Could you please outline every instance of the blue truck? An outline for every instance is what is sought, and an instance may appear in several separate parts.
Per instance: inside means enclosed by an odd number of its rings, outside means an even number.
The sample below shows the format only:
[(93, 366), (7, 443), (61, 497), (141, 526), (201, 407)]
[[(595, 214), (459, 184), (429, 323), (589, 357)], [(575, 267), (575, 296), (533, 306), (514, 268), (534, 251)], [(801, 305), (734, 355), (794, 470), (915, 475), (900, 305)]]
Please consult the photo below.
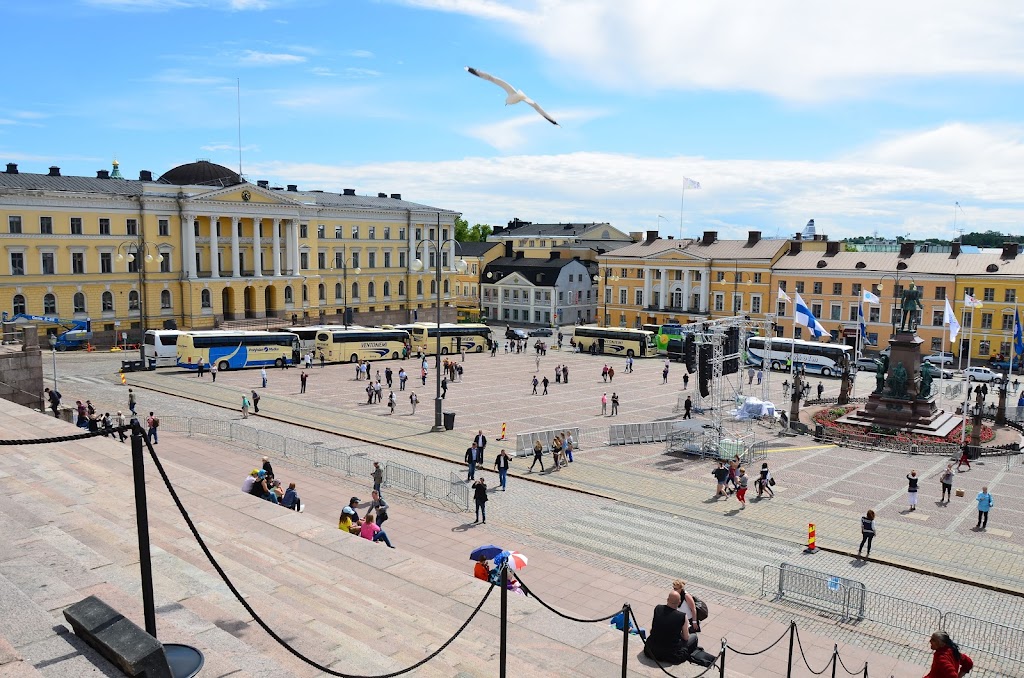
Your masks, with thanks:
[(46, 324), (59, 326), (63, 330), (51, 333), (56, 342), (54, 346), (57, 350), (62, 352), (71, 349), (84, 348), (92, 338), (91, 320), (63, 319), (55, 317), (21, 314), (9, 315), (5, 310), (2, 314), (2, 321), (23, 324)]

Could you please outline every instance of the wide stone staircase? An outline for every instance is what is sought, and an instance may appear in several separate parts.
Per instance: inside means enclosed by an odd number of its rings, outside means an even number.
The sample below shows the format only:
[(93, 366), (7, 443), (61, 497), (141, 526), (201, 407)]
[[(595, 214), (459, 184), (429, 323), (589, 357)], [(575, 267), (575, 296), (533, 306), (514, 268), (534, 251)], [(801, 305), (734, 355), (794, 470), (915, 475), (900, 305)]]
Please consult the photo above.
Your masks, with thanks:
[[(334, 670), (348, 674), (375, 675), (404, 669), (438, 648), (462, 625), (487, 592), (488, 585), (438, 563), (345, 534), (318, 517), (292, 512), (240, 493), (236, 486), (163, 461), (197, 527), (231, 579), (260, 617), (295, 649)], [(110, 439), (96, 438), (81, 441), (0, 447), (0, 533), (5, 537), (0, 556), (0, 676), (113, 676), (121, 674), (71, 633), (61, 611), (89, 595), (94, 594), (143, 627), (130, 453), (128, 447)], [(158, 633), (161, 641), (194, 644), (206, 654), (203, 676), (263, 677), (317, 676), (326, 674), (300, 661), (271, 639), (243, 609), (206, 560), (147, 457), (147, 481)], [(520, 676), (620, 676), (621, 636), (602, 624), (581, 625), (561, 620), (528, 598), (510, 594), (509, 674)], [(476, 618), (445, 651), (410, 676), (498, 676), (498, 591), (494, 591)], [(34, 439), (78, 433), (71, 425), (0, 401), (0, 439)], [(641, 646), (635, 637), (630, 647), (630, 676), (660, 676), (660, 671), (635, 660)], [(693, 676), (701, 669), (691, 664), (673, 669), (675, 676)]]

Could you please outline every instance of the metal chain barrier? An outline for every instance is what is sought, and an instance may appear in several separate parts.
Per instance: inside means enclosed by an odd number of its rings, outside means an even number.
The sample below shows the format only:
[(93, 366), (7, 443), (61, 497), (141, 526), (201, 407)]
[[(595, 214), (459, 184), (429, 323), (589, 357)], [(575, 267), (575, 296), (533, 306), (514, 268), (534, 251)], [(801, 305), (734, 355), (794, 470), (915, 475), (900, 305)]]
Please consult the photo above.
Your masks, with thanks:
[(553, 608), (540, 598), (530, 589), (517, 573), (517, 578), (523, 591), (529, 596), (531, 596), (542, 606), (558, 616), (574, 622), (585, 623), (595, 623), (608, 621), (621, 612), (621, 609), (609, 615), (600, 618), (588, 619), (575, 617), (561, 612)]
[(833, 655), (823, 668), (822, 670), (816, 671), (812, 669), (808, 661), (802, 645), (798, 630), (794, 622), (793, 627), (797, 643), (797, 646), (800, 652), (801, 657), (807, 669), (814, 675), (821, 675), (831, 667), (834, 669), (838, 655), (838, 647), (834, 645)]

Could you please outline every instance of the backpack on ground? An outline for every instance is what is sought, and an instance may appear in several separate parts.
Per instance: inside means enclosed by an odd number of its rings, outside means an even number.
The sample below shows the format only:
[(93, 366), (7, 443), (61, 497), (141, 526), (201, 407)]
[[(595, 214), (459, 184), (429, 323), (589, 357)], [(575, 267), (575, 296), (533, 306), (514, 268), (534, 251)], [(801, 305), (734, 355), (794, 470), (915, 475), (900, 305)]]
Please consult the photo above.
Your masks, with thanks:
[(706, 620), (708, 618), (709, 612), (707, 604), (703, 601), (695, 596), (692, 596), (694, 602), (696, 613), (696, 618), (697, 622)]
[(690, 654), (689, 661), (703, 667), (711, 667), (717, 659), (717, 657), (707, 652), (701, 648), (698, 648)]

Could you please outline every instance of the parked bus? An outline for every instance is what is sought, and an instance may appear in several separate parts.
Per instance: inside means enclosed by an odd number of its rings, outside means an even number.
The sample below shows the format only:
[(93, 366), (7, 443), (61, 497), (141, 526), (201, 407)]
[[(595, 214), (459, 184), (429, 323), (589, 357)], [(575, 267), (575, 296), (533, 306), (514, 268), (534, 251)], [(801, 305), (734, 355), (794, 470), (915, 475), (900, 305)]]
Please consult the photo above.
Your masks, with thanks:
[[(481, 352), (487, 349), (491, 334), (491, 329), (485, 324), (461, 324), (441, 323), (440, 328), (440, 354), (460, 353), (464, 349), (468, 352)], [(415, 323), (410, 331), (413, 352), (421, 351), (426, 355), (434, 355), (437, 350), (438, 324), (434, 323)]]
[(176, 347), (178, 336), (183, 333), (178, 330), (146, 330), (144, 337), (144, 343), (143, 354), (147, 368), (172, 367), (177, 364), (177, 351)]
[(574, 340), (581, 352), (602, 353), (634, 357), (653, 357), (658, 355), (658, 350), (653, 333), (649, 330), (620, 328), (611, 328), (592, 326), (575, 327)]
[(747, 342), (748, 362), (756, 366), (762, 366), (767, 362), (773, 370), (784, 370), (790, 357), (798, 367), (805, 368), (806, 372), (830, 376), (839, 375), (843, 372), (841, 365), (843, 357), (852, 360), (852, 346), (836, 343), (823, 343), (783, 338), (750, 337)]
[(351, 328), (347, 330), (343, 328), (321, 329), (317, 334), (315, 347), (318, 354), (322, 353), (327, 362), (356, 362), (363, 360), (399, 359), (411, 338), (405, 330), (369, 328)]
[(673, 353), (679, 354), (682, 338), (682, 325), (678, 323), (669, 323), (665, 324), (643, 324), (641, 329), (653, 332), (658, 353), (665, 354), (670, 352), (670, 343), (677, 348)]
[[(317, 335), (323, 330), (345, 329), (345, 325), (311, 325), (307, 326), (288, 327), (272, 330), (274, 332), (282, 332), (294, 334), (299, 337), (300, 348), (300, 352), (304, 354), (315, 349), (317, 342)], [(361, 326), (349, 324), (349, 328), (358, 328)]]
[(196, 370), (201, 361), (208, 366), (215, 364), (220, 371), (250, 367), (273, 366), (282, 367), (286, 364), (295, 364), (299, 361), (300, 348), (299, 339), (295, 334), (279, 332), (242, 331), (198, 331), (182, 333), (177, 339), (177, 367)]

